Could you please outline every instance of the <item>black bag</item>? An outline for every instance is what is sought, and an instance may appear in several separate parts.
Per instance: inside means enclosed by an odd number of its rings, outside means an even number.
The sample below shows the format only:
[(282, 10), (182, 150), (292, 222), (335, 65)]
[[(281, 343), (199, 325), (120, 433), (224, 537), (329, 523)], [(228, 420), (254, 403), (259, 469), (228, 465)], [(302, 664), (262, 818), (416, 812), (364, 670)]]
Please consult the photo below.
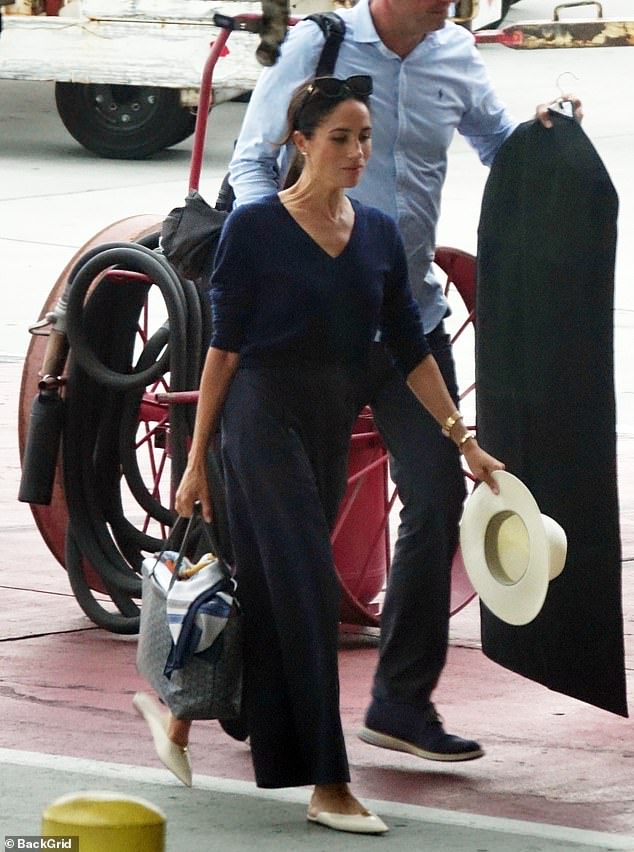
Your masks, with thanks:
[(211, 207), (196, 190), (191, 190), (186, 198), (184, 206), (173, 208), (163, 222), (161, 230), (160, 246), (165, 256), (181, 277), (197, 282), (201, 279), (215, 252), (222, 228), (228, 212)]
[[(196, 190), (190, 190), (183, 205), (172, 209), (162, 224), (160, 246), (165, 257), (181, 277), (192, 281), (199, 287), (204, 286), (211, 273), (216, 250), (224, 222), (233, 205), (234, 195), (227, 175), (225, 175), (214, 207), (210, 206)], [(333, 73), (339, 49), (345, 33), (345, 23), (336, 13), (319, 13), (306, 17), (318, 24), (326, 39), (317, 66), (315, 76), (327, 76)]]

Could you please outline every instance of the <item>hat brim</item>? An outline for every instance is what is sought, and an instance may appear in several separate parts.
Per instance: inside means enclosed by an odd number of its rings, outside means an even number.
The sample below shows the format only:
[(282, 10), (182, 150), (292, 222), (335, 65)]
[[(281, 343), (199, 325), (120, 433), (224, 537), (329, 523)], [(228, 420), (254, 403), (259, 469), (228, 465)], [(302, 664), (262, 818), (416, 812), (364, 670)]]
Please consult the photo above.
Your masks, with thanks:
[[(499, 487), (499, 494), (495, 495), (485, 483), (478, 486), (466, 502), (460, 525), (460, 542), (465, 569), (474, 588), (487, 608), (502, 620), (511, 625), (523, 625), (529, 623), (538, 615), (545, 601), (550, 579), (549, 564), (550, 557), (548, 536), (538, 505), (528, 488), (516, 477), (505, 471), (496, 471), (494, 475)], [(526, 566), (521, 575), (516, 581), (506, 579), (493, 569), (487, 531), (500, 517), (517, 515), (525, 527), (528, 546)]]

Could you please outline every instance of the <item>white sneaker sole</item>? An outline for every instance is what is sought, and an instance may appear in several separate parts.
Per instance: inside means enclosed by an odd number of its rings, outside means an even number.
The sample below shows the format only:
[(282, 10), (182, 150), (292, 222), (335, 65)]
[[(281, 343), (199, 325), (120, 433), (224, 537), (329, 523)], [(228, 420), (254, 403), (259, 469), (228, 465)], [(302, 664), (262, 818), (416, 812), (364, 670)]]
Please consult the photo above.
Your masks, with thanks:
[(378, 747), (408, 753), (424, 759), (446, 762), (455, 762), (471, 760), (483, 756), (484, 752), (481, 748), (467, 752), (451, 753), (442, 753), (432, 752), (421, 748), (412, 743), (362, 726), (357, 734), (358, 738), (366, 743)]

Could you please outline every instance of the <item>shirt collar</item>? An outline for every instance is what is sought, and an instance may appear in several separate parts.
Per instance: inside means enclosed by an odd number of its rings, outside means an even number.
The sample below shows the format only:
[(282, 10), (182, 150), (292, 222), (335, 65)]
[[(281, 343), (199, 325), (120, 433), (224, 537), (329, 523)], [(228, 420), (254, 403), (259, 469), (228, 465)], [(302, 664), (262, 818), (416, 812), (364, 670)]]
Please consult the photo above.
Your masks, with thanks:
[(359, 0), (349, 12), (349, 18), (354, 25), (354, 39), (358, 42), (368, 42), (366, 43), (380, 42), (380, 38), (375, 28), (372, 17), (370, 13), (370, 0)]
[[(373, 43), (382, 42), (375, 28), (370, 11), (370, 0), (359, 0), (348, 12), (348, 18), (354, 25), (354, 37), (355, 41), (360, 42)], [(427, 34), (424, 40), (428, 45), (435, 45), (443, 42), (447, 39), (448, 22), (445, 22), (445, 26), (440, 30), (433, 31)]]

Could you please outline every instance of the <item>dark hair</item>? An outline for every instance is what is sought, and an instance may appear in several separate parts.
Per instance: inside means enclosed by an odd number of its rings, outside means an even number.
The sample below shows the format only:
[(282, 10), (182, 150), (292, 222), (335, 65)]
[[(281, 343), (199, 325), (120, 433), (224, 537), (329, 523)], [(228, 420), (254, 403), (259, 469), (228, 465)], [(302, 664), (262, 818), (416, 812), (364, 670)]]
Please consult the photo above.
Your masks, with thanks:
[(307, 138), (311, 138), (318, 127), (339, 104), (351, 99), (356, 100), (367, 105), (372, 89), (372, 79), (367, 75), (355, 75), (344, 80), (334, 77), (318, 77), (303, 84), (292, 94), (287, 113), (287, 133), (281, 144), (287, 144), (295, 131), (299, 131)]
[[(359, 75), (345, 80), (333, 77), (320, 77), (306, 82), (296, 89), (291, 98), (287, 113), (287, 132), (280, 144), (285, 145), (290, 142), (295, 131), (301, 132), (305, 137), (310, 139), (321, 124), (338, 105), (348, 100), (357, 100), (367, 106), (372, 89), (372, 79), (366, 75)], [(303, 168), (303, 158), (297, 151), (292, 160), (282, 188), (287, 188), (296, 182)]]

